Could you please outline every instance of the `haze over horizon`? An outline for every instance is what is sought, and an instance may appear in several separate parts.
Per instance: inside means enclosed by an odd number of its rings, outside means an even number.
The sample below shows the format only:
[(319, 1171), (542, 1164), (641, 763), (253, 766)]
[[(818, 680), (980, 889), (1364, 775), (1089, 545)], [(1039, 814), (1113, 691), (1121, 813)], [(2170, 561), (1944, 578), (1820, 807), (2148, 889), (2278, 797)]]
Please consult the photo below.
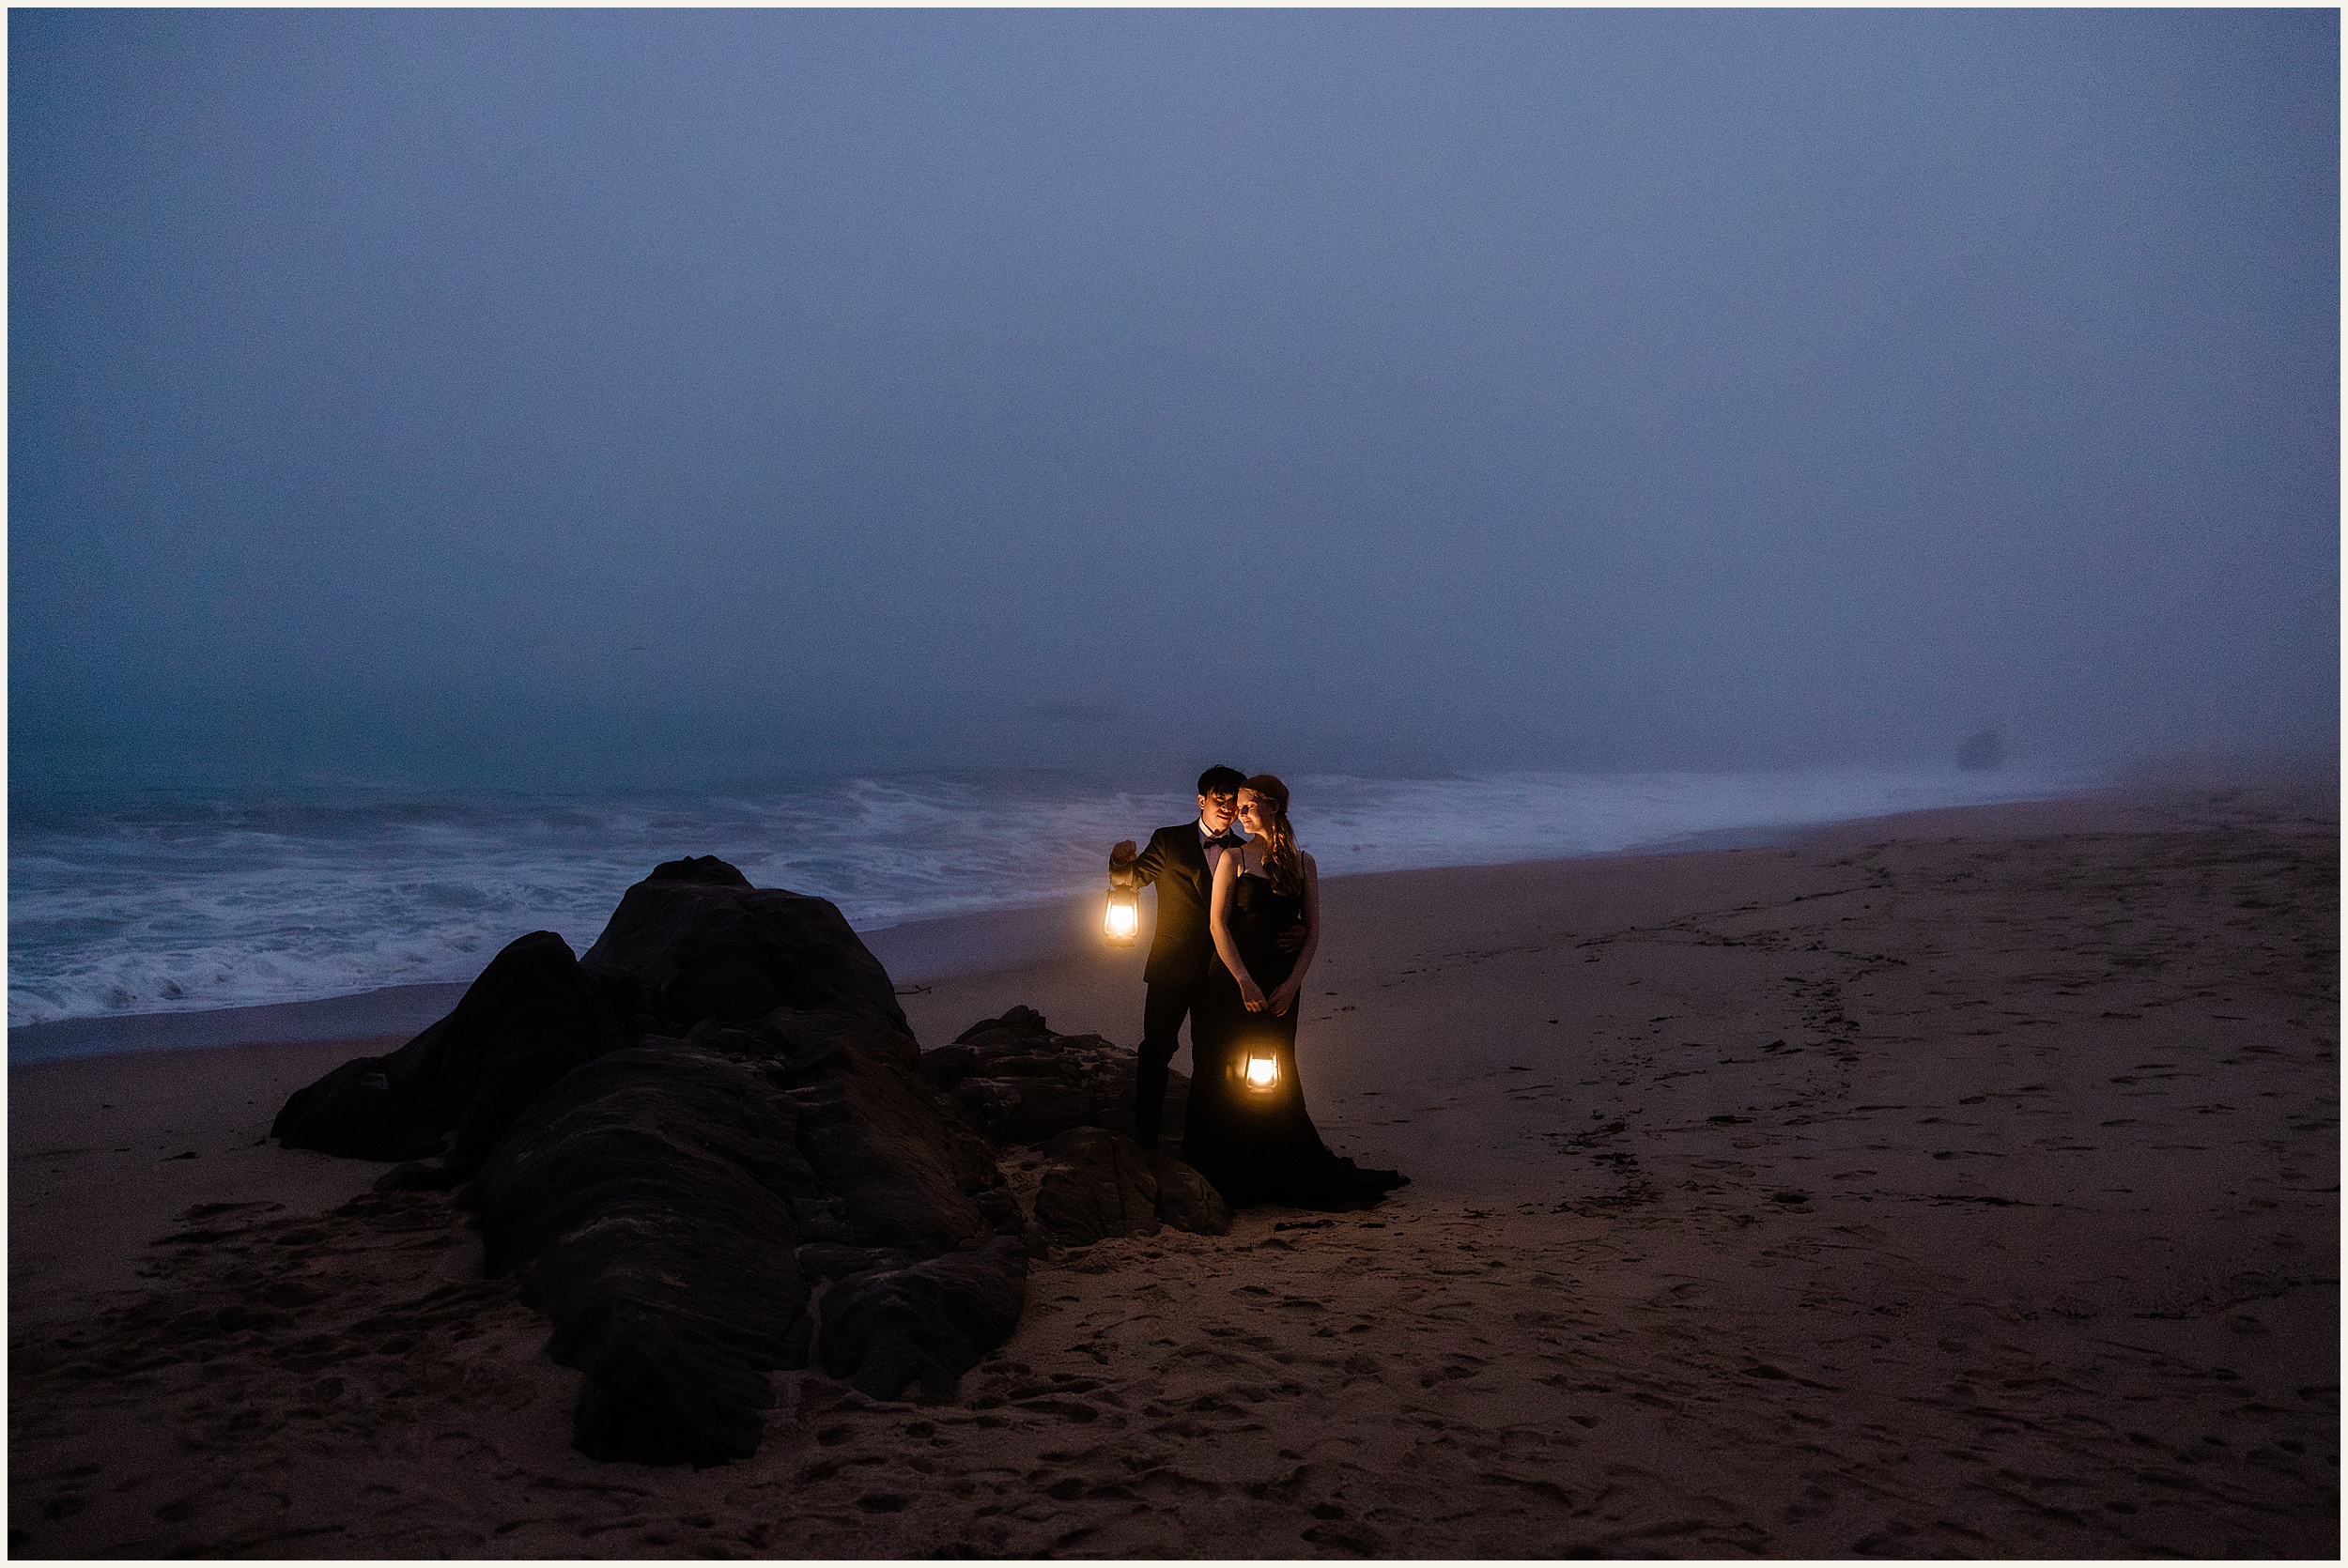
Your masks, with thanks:
[(722, 772), (990, 765), (1151, 773), (1226, 756), (1289, 769), (1762, 767), (1947, 760), (1984, 723), (2020, 758), (2081, 764), (2199, 749), (2330, 751), (2339, 746), (2339, 15), (2325, 12), (16, 12), (9, 14), (11, 788), (87, 782), (679, 783)]

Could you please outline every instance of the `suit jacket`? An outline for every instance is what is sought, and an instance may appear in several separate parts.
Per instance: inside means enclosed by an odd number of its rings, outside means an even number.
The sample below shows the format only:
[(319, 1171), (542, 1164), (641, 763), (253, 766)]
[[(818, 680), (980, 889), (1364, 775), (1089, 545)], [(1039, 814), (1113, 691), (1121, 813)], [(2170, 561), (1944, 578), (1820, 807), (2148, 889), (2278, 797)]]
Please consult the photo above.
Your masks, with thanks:
[(1197, 821), (1158, 829), (1135, 860), (1123, 869), (1137, 886), (1154, 884), (1158, 889), (1156, 928), (1144, 973), (1145, 983), (1187, 985), (1202, 975), (1213, 951), (1209, 921), (1212, 877), (1205, 857)]

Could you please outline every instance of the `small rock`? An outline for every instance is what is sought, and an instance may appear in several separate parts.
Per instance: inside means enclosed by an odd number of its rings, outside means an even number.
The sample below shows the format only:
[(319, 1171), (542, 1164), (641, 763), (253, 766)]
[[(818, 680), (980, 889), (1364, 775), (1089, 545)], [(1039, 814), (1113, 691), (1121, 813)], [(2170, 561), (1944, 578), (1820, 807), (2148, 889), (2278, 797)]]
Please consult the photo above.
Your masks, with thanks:
[(1033, 1204), (1036, 1220), (1052, 1241), (1064, 1246), (1085, 1245), (1110, 1237), (1154, 1235), (1161, 1226), (1157, 1212), (1159, 1186), (1150, 1157), (1134, 1140), (1098, 1127), (1079, 1126), (1061, 1132), (1042, 1146), (1049, 1164)]

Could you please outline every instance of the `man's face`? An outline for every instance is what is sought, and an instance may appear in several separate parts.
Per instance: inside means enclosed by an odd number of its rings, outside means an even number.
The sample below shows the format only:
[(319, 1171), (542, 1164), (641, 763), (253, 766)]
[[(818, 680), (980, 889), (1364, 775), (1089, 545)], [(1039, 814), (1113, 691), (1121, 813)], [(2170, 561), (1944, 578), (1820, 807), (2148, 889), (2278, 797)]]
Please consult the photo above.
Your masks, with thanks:
[(1199, 794), (1197, 798), (1201, 822), (1211, 834), (1219, 835), (1228, 831), (1236, 813), (1236, 793), (1220, 793), (1216, 794)]

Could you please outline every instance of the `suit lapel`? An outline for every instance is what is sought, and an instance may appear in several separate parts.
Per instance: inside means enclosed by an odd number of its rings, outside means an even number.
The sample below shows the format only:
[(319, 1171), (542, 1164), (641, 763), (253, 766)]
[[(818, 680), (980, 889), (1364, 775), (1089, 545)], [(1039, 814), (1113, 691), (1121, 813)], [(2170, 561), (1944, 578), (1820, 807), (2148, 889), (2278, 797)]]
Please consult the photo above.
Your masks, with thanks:
[(1202, 903), (1210, 883), (1204, 853), (1196, 825), (1186, 824), (1180, 832), (1176, 841), (1178, 853), (1200, 894)]

